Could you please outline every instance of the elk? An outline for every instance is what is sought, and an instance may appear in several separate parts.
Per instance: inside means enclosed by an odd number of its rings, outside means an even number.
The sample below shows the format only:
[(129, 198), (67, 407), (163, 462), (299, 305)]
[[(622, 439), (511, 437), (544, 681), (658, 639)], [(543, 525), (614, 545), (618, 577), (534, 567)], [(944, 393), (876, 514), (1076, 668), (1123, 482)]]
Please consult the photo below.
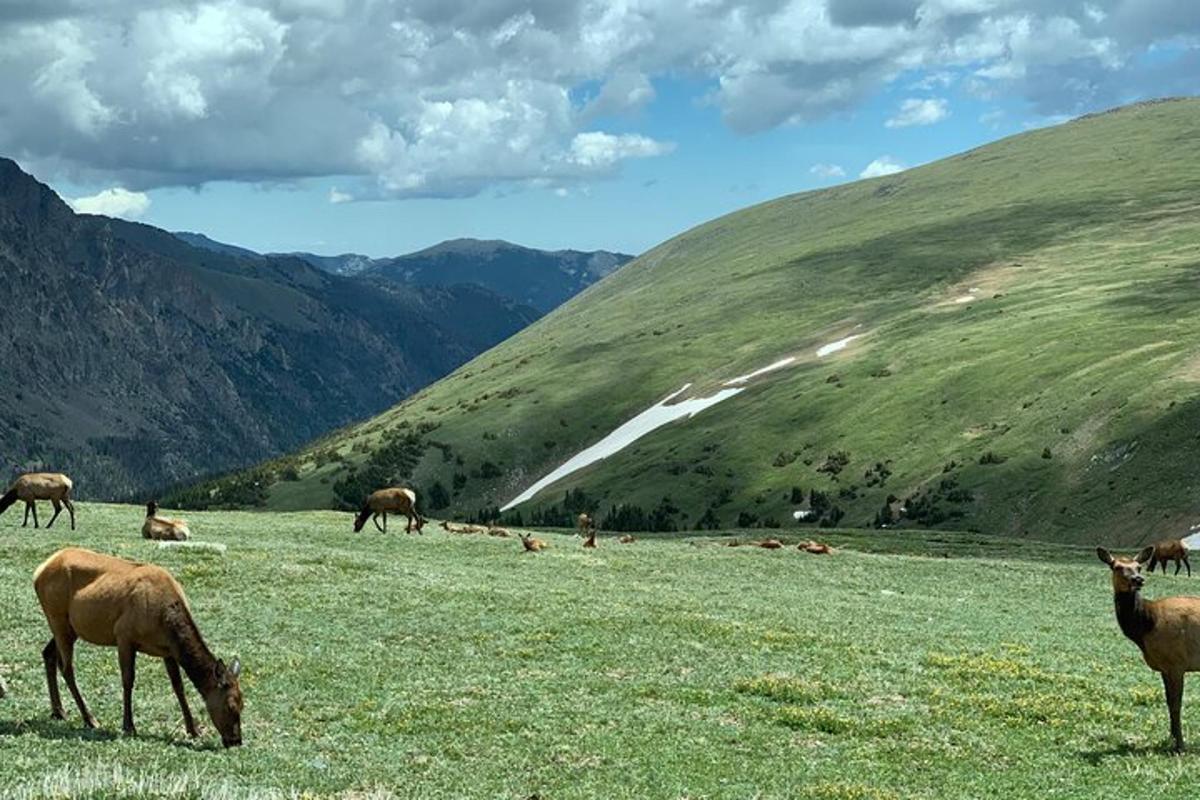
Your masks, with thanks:
[(784, 545), (777, 539), (771, 538), (755, 543), (758, 547), (766, 549), (781, 549)]
[(545, 549), (549, 546), (545, 541), (535, 538), (528, 534), (519, 533), (519, 535), (524, 548), (524, 552), (539, 552)]
[(123, 731), (135, 735), (132, 706), (136, 654), (140, 652), (163, 660), (189, 736), (199, 735), (187, 702), (180, 674), (181, 667), (203, 698), (209, 714), (226, 748), (240, 745), (243, 699), (239, 683), (240, 663), (236, 658), (230, 666), (212, 655), (194, 621), (181, 585), (165, 570), (152, 564), (129, 561), (78, 548), (65, 548), (52, 555), (34, 571), (34, 588), (53, 636), (42, 651), (53, 718), (64, 719), (56, 673), (59, 669), (88, 729), (98, 725), (77, 687), (73, 664), (75, 642), (79, 638), (96, 645), (117, 647), (123, 687)]
[(634, 543), (635, 537), (629, 534), (626, 534), (619, 537), (617, 541), (622, 544)]
[(1181, 539), (1168, 539), (1153, 544), (1154, 553), (1149, 563), (1148, 571), (1153, 573), (1157, 565), (1161, 564), (1163, 574), (1166, 574), (1168, 561), (1175, 561), (1175, 575), (1179, 574), (1182, 565), (1187, 567), (1187, 576), (1190, 577), (1190, 564), (1188, 560), (1188, 548)]
[(586, 536), (590, 533), (594, 531), (594, 520), (586, 513), (580, 513), (577, 518), (577, 529), (580, 535)]
[(1147, 546), (1132, 559), (1114, 557), (1103, 547), (1097, 547), (1097, 556), (1110, 568), (1116, 616), (1121, 632), (1138, 646), (1147, 665), (1162, 676), (1170, 721), (1171, 734), (1176, 752), (1181, 752), (1184, 747), (1181, 725), (1181, 711), (1185, 673), (1200, 670), (1200, 597), (1177, 596), (1148, 601), (1143, 599), (1140, 592), (1145, 580), (1140, 569), (1154, 557), (1155, 546)]
[[(416, 494), (412, 489), (395, 487), (378, 490), (369, 495), (357, 516), (353, 528), (355, 532), (360, 532), (369, 516), (379, 531), (386, 533), (388, 511), (403, 514), (408, 518), (406, 532), (411, 533), (415, 524), (417, 533), (421, 533), (422, 528), (426, 521), (416, 510)], [(383, 523), (382, 528), (378, 520), (382, 515)]]
[(142, 528), (142, 537), (153, 540), (186, 541), (190, 538), (190, 530), (185, 520), (157, 516), (158, 507), (156, 501), (150, 501), (147, 505), (147, 513)]
[(467, 523), (463, 524), (446, 521), (442, 521), (439, 526), (448, 533), (468, 534), (489, 533), (490, 529), (486, 526)]
[(507, 538), (511, 536), (511, 532), (505, 528), (493, 525), (487, 528), (487, 535), (502, 538)]
[(35, 500), (49, 500), (53, 505), (54, 513), (47, 525), (47, 530), (51, 527), (64, 506), (68, 509), (71, 522), (71, 529), (75, 531), (75, 514), (70, 495), (73, 484), (70, 478), (60, 473), (29, 473), (19, 477), (4, 495), (0, 497), (0, 514), (20, 499), (25, 502), (25, 514), (22, 528), (27, 526), (30, 514), (32, 512), (35, 528), (39, 527)]
[(797, 549), (812, 554), (832, 554), (836, 551), (826, 543), (814, 541), (805, 541), (798, 544)]

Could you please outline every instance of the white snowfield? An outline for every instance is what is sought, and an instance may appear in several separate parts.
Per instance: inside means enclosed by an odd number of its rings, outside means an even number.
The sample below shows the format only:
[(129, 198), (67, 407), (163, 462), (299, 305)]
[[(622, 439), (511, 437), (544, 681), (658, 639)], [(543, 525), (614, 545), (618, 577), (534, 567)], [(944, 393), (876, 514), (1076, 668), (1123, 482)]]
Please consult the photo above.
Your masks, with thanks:
[(1200, 524), (1190, 526), (1189, 534), (1181, 539), (1184, 545), (1190, 550), (1200, 549)]
[(825, 345), (817, 349), (816, 354), (819, 359), (844, 349), (853, 341), (860, 338), (861, 334), (855, 334)]
[[(692, 387), (689, 383), (618, 427), (599, 441), (578, 453), (531, 485), (499, 510), (507, 511), (531, 499), (541, 491), (565, 477), (618, 452), (649, 433), (675, 420), (693, 417), (702, 411), (742, 392), (751, 379), (785, 368), (797, 361), (797, 356), (790, 356), (765, 367), (724, 382), (721, 389), (707, 397), (686, 399), (671, 403)], [(821, 358), (843, 349), (862, 334), (855, 334), (818, 348), (816, 355)]]
[(744, 375), (726, 381), (723, 385), (727, 387), (744, 384), (753, 378), (781, 369), (791, 364), (796, 361), (796, 356), (791, 356), (776, 362), (768, 366)]
[(724, 388), (707, 398), (691, 398), (671, 405), (670, 402), (691, 387), (690, 383), (626, 422), (595, 444), (581, 451), (532, 485), (503, 507), (500, 511), (506, 511), (532, 498), (540, 491), (566, 476), (624, 449), (638, 439), (658, 428), (680, 418), (689, 418), (714, 405), (741, 392), (745, 388)]

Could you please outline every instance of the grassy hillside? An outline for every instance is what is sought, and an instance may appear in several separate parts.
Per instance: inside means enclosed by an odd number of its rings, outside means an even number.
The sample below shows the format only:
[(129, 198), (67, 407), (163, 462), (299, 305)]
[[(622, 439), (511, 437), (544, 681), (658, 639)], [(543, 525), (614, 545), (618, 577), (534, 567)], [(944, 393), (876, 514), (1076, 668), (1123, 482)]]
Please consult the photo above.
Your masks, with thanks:
[[(257, 798), (277, 796), (547, 798), (733, 797), (848, 799), (979, 797), (1127, 798), (1153, 786), (1156, 798), (1192, 797), (1191, 759), (1170, 757), (1160, 683), (1116, 628), (1106, 572), (1089, 550), (958, 534), (829, 532), (842, 551), (831, 557), (648, 538), (585, 552), (574, 537), (545, 535), (553, 547), (542, 555), (521, 555), (517, 541), (476, 536), (351, 535), (349, 515), (324, 512), (284, 515), (201, 513), (189, 515), (197, 539), (227, 544), (227, 553), (164, 551), (138, 538), (140, 508), (81, 504), (79, 533), (20, 530), (9, 516), (0, 523), (0, 664), (10, 692), (0, 703), (0, 794), (6, 798)], [(135, 700), (138, 738), (120, 737), (120, 681), (115, 650), (80, 644), (76, 663), (81, 688), (103, 727), (85, 733), (67, 696), (68, 720), (50, 721), (39, 649), (48, 637), (30, 585), (32, 569), (53, 550), (69, 543), (161, 563), (182, 580), (204, 635), (218, 655), (242, 657), (245, 747), (223, 752), (208, 720), (198, 743), (186, 740), (165, 674), (155, 660), (140, 658)], [(1146, 589), (1154, 597), (1188, 590), (1191, 580), (1156, 576)], [(1195, 701), (1184, 708), (1184, 732), (1200, 741), (1200, 712)]]
[[(277, 508), (328, 507), (337, 483), (375, 459), (374, 474), (412, 480), (426, 492), (441, 483), (458, 515), (506, 502), (561, 462), (688, 382), (692, 396), (703, 396), (733, 377), (795, 355), (794, 365), (752, 381), (744, 392), (686, 421), (670, 424), (608, 459), (562, 480), (519, 509), (525, 520), (580, 488), (604, 517), (616, 503), (663, 509), (678, 527), (784, 522), (817, 489), (844, 513), (841, 525), (868, 526), (890, 496), (910, 512), (900, 525), (942, 526), (1077, 542), (1104, 537), (1133, 544), (1186, 526), (1200, 508), (1200, 325), (1200, 99), (1135, 106), (1022, 135), (896, 175), (783, 198), (715, 220), (655, 248), (545, 318), (387, 413), (321, 441), (289, 461), (291, 482), (271, 467), (255, 477), (273, 483), (268, 503)], [(403, 431), (418, 431), (428, 445), (415, 468), (374, 453)], [(862, 336), (834, 355), (817, 359), (815, 349), (853, 333)]]

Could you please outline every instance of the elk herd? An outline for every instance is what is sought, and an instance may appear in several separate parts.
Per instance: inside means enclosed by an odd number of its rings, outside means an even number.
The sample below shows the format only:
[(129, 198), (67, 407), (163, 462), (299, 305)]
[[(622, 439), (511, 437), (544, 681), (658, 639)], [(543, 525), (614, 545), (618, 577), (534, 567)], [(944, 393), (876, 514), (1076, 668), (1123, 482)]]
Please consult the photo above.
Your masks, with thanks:
[[(77, 640), (117, 649), (122, 686), (124, 733), (135, 734), (132, 703), (137, 653), (162, 660), (180, 709), (187, 734), (193, 738), (199, 733), (187, 701), (182, 675), (186, 676), (203, 699), (207, 713), (226, 747), (240, 746), (243, 700), (239, 680), (241, 668), (238, 658), (227, 664), (213, 655), (200, 633), (181, 585), (168, 571), (151, 564), (127, 560), (71, 546), (53, 553), (33, 573), (34, 590), (52, 636), (42, 651), (52, 718), (65, 718), (59, 687), (60, 675), (72, 697), (86, 727), (98, 726), (75, 681), (74, 647)], [(1147, 565), (1149, 573), (1173, 560), (1176, 576), (1184, 566), (1190, 578), (1187, 546), (1177, 538), (1147, 546), (1133, 558), (1115, 557), (1102, 546), (1095, 552), (1110, 570), (1117, 624), (1124, 635), (1137, 645), (1148, 667), (1162, 676), (1174, 750), (1183, 750), (1181, 711), (1185, 674), (1200, 669), (1200, 597), (1170, 597), (1148, 601), (1141, 596)], [(46, 527), (50, 528), (65, 507), (74, 531), (76, 523), (70, 478), (57, 472), (21, 475), (0, 498), (0, 514), (19, 501), (25, 502), (25, 528), (31, 515), (38, 528), (36, 501), (49, 501), (55, 510)], [(417, 510), (417, 494), (410, 488), (390, 487), (371, 493), (355, 517), (352, 530), (361, 532), (368, 519), (384, 534), (389, 513), (406, 516), (406, 531), (420, 534), (426, 520)], [(148, 502), (141, 533), (147, 540), (186, 541), (192, 536), (186, 521), (159, 516), (156, 502)], [(443, 521), (440, 528), (451, 534), (479, 534), (507, 538), (514, 534), (505, 528)], [(587, 513), (577, 516), (577, 529), (586, 550), (597, 548), (597, 528)], [(525, 553), (547, 550), (549, 543), (524, 532), (516, 532)], [(805, 540), (796, 549), (813, 554), (833, 554), (828, 544)], [(782, 541), (773, 538), (745, 544), (771, 550), (784, 548)], [(625, 533), (616, 540), (623, 544), (633, 543), (634, 537)], [(6, 696), (7, 686), (0, 675), (0, 699)]]

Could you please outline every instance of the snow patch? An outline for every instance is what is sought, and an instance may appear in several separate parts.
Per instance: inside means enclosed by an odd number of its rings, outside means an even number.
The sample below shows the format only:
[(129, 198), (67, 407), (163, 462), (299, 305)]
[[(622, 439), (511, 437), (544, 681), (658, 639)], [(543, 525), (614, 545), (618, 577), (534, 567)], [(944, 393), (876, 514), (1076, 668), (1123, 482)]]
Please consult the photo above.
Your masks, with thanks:
[(729, 387), (744, 384), (753, 378), (781, 369), (791, 364), (796, 361), (796, 357), (792, 356), (776, 362), (768, 366), (744, 375), (726, 381), (723, 386)]
[(825, 345), (817, 349), (816, 354), (818, 358), (821, 358), (846, 348), (848, 344), (861, 336), (861, 334), (855, 334)]
[(569, 475), (618, 452), (649, 433), (675, 420), (692, 417), (704, 410), (744, 391), (744, 387), (725, 388), (708, 397), (685, 399), (674, 404), (670, 403), (688, 390), (692, 384), (688, 383), (653, 406), (624, 423), (595, 444), (581, 451), (532, 485), (500, 509), (506, 511), (532, 498), (543, 489)]

